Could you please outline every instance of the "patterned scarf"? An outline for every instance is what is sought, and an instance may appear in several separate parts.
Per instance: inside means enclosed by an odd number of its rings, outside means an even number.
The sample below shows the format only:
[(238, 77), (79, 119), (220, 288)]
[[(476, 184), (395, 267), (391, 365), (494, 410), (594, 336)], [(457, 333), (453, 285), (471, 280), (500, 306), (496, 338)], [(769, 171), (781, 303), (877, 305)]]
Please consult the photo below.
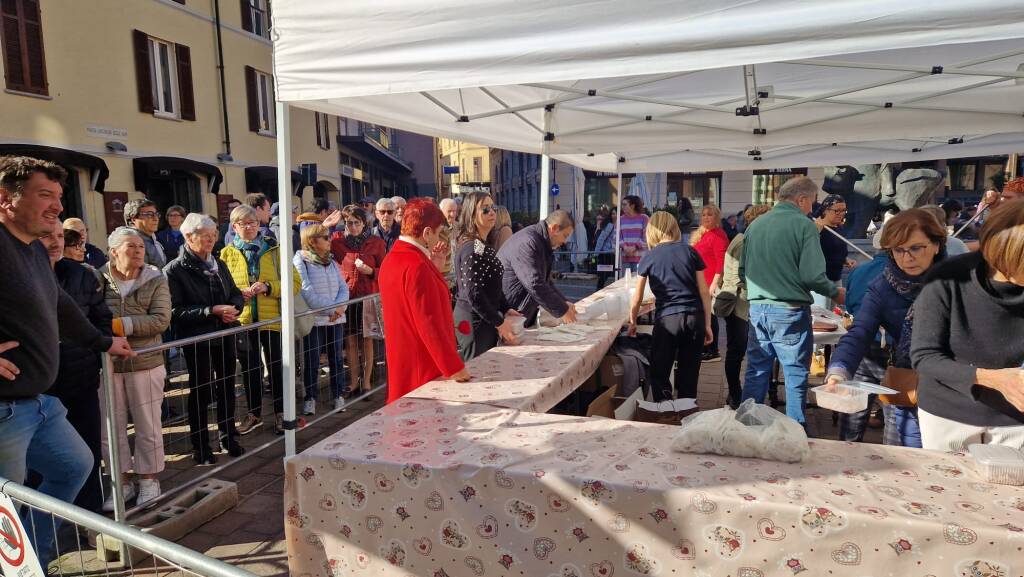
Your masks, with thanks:
[(239, 235), (235, 235), (232, 241), (233, 246), (243, 253), (247, 264), (249, 281), (254, 282), (258, 278), (259, 270), (259, 258), (271, 248), (271, 247), (262, 231), (251, 241), (246, 241)]
[(305, 262), (325, 266), (329, 265), (332, 261), (330, 253), (323, 257), (312, 251), (306, 250), (300, 250), (301, 257)]
[(358, 235), (349, 235), (345, 237), (346, 243), (349, 247), (355, 250), (359, 250), (362, 245), (371, 234), (370, 228), (364, 226), (363, 231)]
[(913, 304), (924, 285), (925, 274), (910, 276), (900, 269), (894, 262), (890, 261), (884, 269), (883, 274), (890, 287), (907, 300), (911, 302), (901, 326), (900, 337), (894, 348), (892, 360), (893, 365), (900, 368), (911, 368), (910, 353), (911, 338), (914, 316), (914, 309)]

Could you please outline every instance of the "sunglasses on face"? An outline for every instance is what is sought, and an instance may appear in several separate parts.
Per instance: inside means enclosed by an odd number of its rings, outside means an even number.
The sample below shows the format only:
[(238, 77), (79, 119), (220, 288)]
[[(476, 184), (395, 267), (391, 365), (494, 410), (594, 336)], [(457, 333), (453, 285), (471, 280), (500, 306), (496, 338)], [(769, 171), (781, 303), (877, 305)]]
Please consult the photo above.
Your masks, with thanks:
[(377, 210), (378, 214), (387, 215), (391, 215), (395, 213), (395, 210)]
[(490, 206), (486, 206), (486, 207), (481, 208), (481, 212), (483, 215), (487, 215), (491, 214), (495, 209), (494, 208)]

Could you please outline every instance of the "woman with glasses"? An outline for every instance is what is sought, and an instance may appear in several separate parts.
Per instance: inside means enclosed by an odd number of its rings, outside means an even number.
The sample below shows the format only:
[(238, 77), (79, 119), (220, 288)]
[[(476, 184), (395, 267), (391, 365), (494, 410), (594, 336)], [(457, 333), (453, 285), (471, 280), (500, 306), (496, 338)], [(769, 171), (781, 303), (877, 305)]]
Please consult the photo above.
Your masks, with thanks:
[(919, 413), (922, 442), (925, 449), (944, 451), (963, 451), (972, 443), (995, 444), (1024, 449), (1024, 344), (1024, 251), (1024, 202), (1016, 200), (1003, 203), (990, 213), (980, 232), (980, 251), (953, 258), (936, 268), (919, 298), (911, 350), (913, 364), (919, 375)]
[[(919, 209), (909, 209), (898, 214), (886, 223), (881, 234), (880, 246), (889, 253), (889, 261), (881, 276), (872, 281), (863, 297), (853, 324), (836, 348), (827, 372), (826, 383), (832, 384), (852, 379), (879, 331), (882, 327), (892, 340), (889, 364), (893, 367), (911, 369), (910, 349), (912, 329), (914, 325), (914, 304), (924, 285), (926, 275), (935, 263), (945, 257), (946, 230), (929, 212)], [(921, 448), (921, 435), (918, 425), (916, 409), (911, 407), (892, 407), (888, 416), (884, 443)]]
[[(245, 301), (239, 320), (243, 326), (280, 317), (282, 288), (279, 247), (274, 239), (262, 233), (256, 210), (247, 205), (241, 205), (231, 212), (230, 221), (235, 234), (231, 243), (223, 248), (220, 254)], [(275, 323), (242, 334), (239, 340), (239, 358), (242, 368), (249, 410), (238, 428), (239, 434), (245, 435), (262, 425), (263, 371), (260, 360), (262, 350), (270, 380), (275, 419), (274, 432), (279, 435), (283, 434), (283, 382), (281, 324)], [(293, 293), (299, 293), (300, 283), (297, 273), (293, 278)]]
[[(339, 263), (344, 278), (349, 290), (350, 300), (378, 293), (379, 289), (377, 273), (386, 253), (386, 245), (382, 239), (372, 235), (367, 220), (367, 211), (356, 205), (348, 205), (341, 211), (345, 228), (343, 232), (335, 232), (331, 239), (331, 252), (335, 261)], [(371, 378), (375, 362), (373, 333), (376, 320), (376, 308), (373, 300), (369, 299), (348, 306), (345, 324), (345, 342), (348, 364), (351, 372), (349, 382), (354, 393), (369, 392), (373, 384)]]
[(313, 329), (303, 340), (304, 361), (303, 370), (305, 393), (303, 414), (314, 415), (317, 399), (321, 352), (326, 349), (328, 360), (330, 389), (335, 411), (344, 408), (345, 397), (348, 393), (341, 360), (341, 352), (345, 314), (344, 302), (349, 299), (349, 289), (341, 274), (340, 266), (332, 259), (330, 233), (326, 227), (316, 222), (300, 228), (301, 248), (295, 255), (293, 263), (301, 279), (301, 295), (312, 310), (330, 306), (338, 306), (334, 309), (315, 316)]
[(63, 259), (83, 263), (85, 262), (86, 251), (85, 242), (81, 235), (77, 231), (70, 229), (64, 229), (64, 240)]
[(843, 226), (847, 213), (847, 206), (843, 197), (839, 195), (834, 194), (828, 196), (820, 205), (815, 215), (815, 221), (820, 231), (820, 241), (826, 264), (826, 275), (829, 280), (837, 283), (841, 280), (844, 267), (851, 268), (857, 263), (848, 257), (849, 251), (848, 246), (842, 239), (823, 227), (828, 227), (835, 230)]
[(503, 269), (494, 249), (496, 234), (497, 212), (492, 198), (488, 193), (477, 192), (466, 195), (458, 219), (458, 233), (454, 263), (457, 295), (454, 310), (455, 333), (459, 354), (465, 362), (496, 346), (499, 340), (514, 344), (517, 339), (512, 327), (512, 318), (522, 316), (510, 308), (504, 300), (501, 282)]
[(166, 228), (158, 232), (156, 236), (157, 240), (162, 246), (167, 259), (172, 260), (177, 257), (184, 242), (184, 238), (180, 231), (180, 227), (183, 222), (187, 212), (182, 206), (174, 205), (167, 209), (165, 216), (167, 225)]

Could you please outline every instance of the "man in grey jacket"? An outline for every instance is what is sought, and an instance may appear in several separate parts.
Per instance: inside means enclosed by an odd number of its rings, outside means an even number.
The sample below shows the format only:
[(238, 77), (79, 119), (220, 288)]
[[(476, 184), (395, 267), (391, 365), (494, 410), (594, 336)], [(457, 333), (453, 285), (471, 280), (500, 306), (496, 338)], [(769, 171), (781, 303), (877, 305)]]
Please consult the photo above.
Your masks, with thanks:
[(502, 287), (506, 302), (532, 322), (541, 306), (564, 323), (573, 323), (577, 321), (575, 308), (553, 284), (551, 277), (555, 249), (559, 248), (572, 236), (574, 224), (570, 214), (563, 210), (555, 210), (542, 222), (526, 227), (512, 236), (499, 250), (498, 257), (503, 267)]
[(145, 245), (145, 263), (161, 269), (168, 263), (161, 244), (157, 241), (155, 236), (159, 226), (161, 215), (155, 203), (147, 199), (135, 199), (126, 203), (124, 208), (125, 225), (135, 230), (141, 235)]

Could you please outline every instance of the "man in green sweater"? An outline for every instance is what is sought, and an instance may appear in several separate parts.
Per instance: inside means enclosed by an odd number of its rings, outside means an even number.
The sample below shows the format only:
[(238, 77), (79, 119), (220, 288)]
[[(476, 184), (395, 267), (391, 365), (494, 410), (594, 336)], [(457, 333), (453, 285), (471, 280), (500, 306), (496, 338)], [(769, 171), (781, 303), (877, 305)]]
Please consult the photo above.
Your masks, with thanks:
[(818, 195), (819, 187), (808, 178), (801, 176), (788, 181), (779, 189), (779, 202), (771, 211), (757, 219), (746, 231), (739, 273), (746, 284), (750, 306), (749, 316), (750, 332), (747, 348), (747, 365), (743, 389), (743, 400), (751, 398), (758, 402), (764, 401), (770, 383), (773, 361), (777, 358), (782, 368), (786, 390), (786, 414), (803, 425), (809, 369), (813, 350), (813, 337), (810, 307), (813, 301), (811, 291), (829, 296), (841, 304), (845, 298), (845, 289), (838, 287), (826, 277), (824, 257), (820, 246), (819, 231), (813, 221), (807, 218)]

